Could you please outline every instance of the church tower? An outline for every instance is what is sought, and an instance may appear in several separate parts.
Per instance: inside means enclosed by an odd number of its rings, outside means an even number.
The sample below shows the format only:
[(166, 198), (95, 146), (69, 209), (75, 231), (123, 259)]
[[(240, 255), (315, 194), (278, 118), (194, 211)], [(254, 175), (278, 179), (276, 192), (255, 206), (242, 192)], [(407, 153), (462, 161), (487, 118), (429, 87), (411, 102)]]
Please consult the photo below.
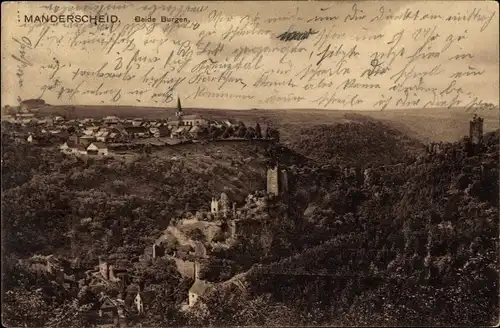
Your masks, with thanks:
[(181, 104), (180, 98), (178, 96), (177, 98), (177, 110), (175, 115), (177, 116), (175, 117), (181, 118), (183, 114)]

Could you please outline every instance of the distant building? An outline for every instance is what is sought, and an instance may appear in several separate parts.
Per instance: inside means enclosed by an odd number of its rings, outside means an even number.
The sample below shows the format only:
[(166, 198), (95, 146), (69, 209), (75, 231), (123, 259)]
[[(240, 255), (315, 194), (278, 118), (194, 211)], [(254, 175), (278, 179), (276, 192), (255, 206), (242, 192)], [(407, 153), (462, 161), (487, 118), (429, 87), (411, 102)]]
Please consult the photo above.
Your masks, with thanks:
[(106, 129), (100, 129), (95, 135), (95, 139), (98, 141), (102, 142), (106, 142), (110, 134), (110, 132)]
[(480, 117), (478, 117), (476, 113), (473, 118), (470, 122), (470, 128), (469, 135), (472, 142), (472, 143), (477, 144), (481, 143), (483, 135), (483, 129), (484, 119)]
[(205, 118), (199, 115), (187, 115), (182, 117), (182, 123), (180, 124), (187, 126), (207, 126), (209, 121)]
[(28, 99), (20, 102), (20, 110), (21, 112), (25, 112), (33, 110), (46, 105), (45, 101), (41, 99)]
[(124, 128), (125, 132), (129, 137), (134, 138), (141, 138), (148, 137), (150, 136), (150, 132), (148, 128), (141, 126), (128, 126)]
[(267, 193), (277, 196), (282, 195), (286, 195), (288, 191), (288, 177), (286, 169), (282, 168), (278, 165), (267, 169)]
[(84, 134), (90, 136), (92, 136), (96, 134), (99, 129), (99, 127), (97, 126), (87, 126), (83, 131)]
[(17, 113), (16, 116), (17, 118), (22, 119), (31, 119), (35, 117), (35, 114), (30, 112), (25, 112), (23, 113)]
[(78, 144), (80, 144), (86, 147), (88, 147), (91, 143), (95, 141), (97, 139), (93, 136), (87, 135), (85, 135), (78, 138)]
[(238, 126), (239, 122), (233, 119), (226, 119), (224, 120), (223, 121), (223, 122), (225, 126), (234, 127)]
[(187, 135), (190, 128), (191, 127), (185, 126), (180, 126), (176, 128), (174, 128), (172, 129), (171, 136), (173, 138), (177, 138), (182, 137)]
[(185, 115), (182, 110), (180, 99), (178, 97), (177, 104), (177, 110), (174, 117), (169, 118), (167, 124), (172, 127), (173, 126), (205, 126), (209, 124), (209, 120), (199, 115)]
[(179, 118), (182, 117), (183, 114), (182, 109), (180, 98), (178, 96), (177, 101), (177, 110), (175, 114), (175, 116)]
[(117, 282), (126, 283), (128, 279), (128, 277), (127, 271), (123, 266), (113, 265), (109, 264), (107, 261), (100, 258), (98, 268), (99, 266), (99, 272), (102, 278), (106, 280), (108, 280), (112, 282)]
[(96, 323), (99, 326), (113, 326), (118, 327), (124, 325), (124, 305), (119, 299), (115, 300), (107, 296), (103, 296), (100, 301), (101, 304), (99, 308), (99, 317)]
[(86, 147), (80, 144), (77, 145), (76, 145), (72, 148), (72, 152), (76, 154), (85, 155), (87, 155), (87, 151)]
[(16, 118), (12, 115), (8, 114), (6, 115), (2, 115), (1, 118), (2, 121), (10, 122), (12, 123), (16, 121)]
[(136, 118), (132, 120), (132, 126), (139, 126), (143, 125), (143, 119), (141, 118)]
[(192, 138), (196, 139), (200, 137), (202, 135), (203, 131), (204, 128), (200, 127), (200, 125), (195, 125), (189, 130), (189, 134)]
[(92, 142), (87, 148), (87, 150), (88, 154), (95, 155), (100, 155), (107, 156), (108, 154), (108, 150), (107, 145), (101, 142)]
[(168, 126), (164, 125), (162, 125), (158, 127), (154, 127), (150, 128), (150, 132), (154, 135), (153, 136), (157, 138), (162, 137), (166, 137), (170, 136), (171, 132), (171, 130)]
[(105, 116), (103, 120), (105, 124), (111, 125), (114, 124), (118, 124), (120, 122), (120, 118), (116, 116)]

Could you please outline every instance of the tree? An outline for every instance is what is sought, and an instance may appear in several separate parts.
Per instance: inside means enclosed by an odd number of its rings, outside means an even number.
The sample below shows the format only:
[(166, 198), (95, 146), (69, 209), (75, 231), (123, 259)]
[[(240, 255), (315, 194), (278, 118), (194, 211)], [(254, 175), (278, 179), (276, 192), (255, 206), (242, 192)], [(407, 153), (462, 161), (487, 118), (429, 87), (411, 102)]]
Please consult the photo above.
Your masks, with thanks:
[(222, 130), (220, 128), (214, 127), (214, 128), (210, 134), (209, 132), (209, 137), (213, 139), (215, 139), (219, 137), (223, 134)]
[(240, 138), (244, 138), (246, 134), (247, 129), (246, 128), (244, 124), (240, 126), (237, 132), (237, 137)]
[(254, 139), (255, 137), (255, 131), (252, 127), (248, 127), (250, 128), (247, 128), (244, 138), (247, 139)]
[(260, 139), (264, 136), (262, 136), (262, 132), (261, 127), (259, 123), (257, 123), (255, 129), (255, 137), (256, 139)]
[(277, 142), (279, 142), (280, 138), (280, 134), (278, 130), (273, 128), (268, 127), (266, 130), (266, 134), (269, 139), (272, 139), (276, 141)]
[(227, 126), (225, 129), (224, 133), (222, 134), (222, 138), (226, 139), (232, 136), (233, 132), (233, 130), (231, 126)]

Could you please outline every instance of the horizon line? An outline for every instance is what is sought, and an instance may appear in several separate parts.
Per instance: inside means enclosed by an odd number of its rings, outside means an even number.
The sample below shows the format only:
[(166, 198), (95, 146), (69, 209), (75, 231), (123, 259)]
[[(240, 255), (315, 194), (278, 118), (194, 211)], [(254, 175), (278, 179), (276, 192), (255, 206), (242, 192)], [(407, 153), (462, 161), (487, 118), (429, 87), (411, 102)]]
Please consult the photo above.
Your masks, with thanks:
[[(468, 112), (466, 107), (455, 107), (451, 108), (441, 107), (417, 108), (401, 108), (379, 109), (337, 109), (315, 108), (258, 108), (254, 107), (250, 108), (225, 108), (203, 107), (183, 107), (183, 109), (200, 110), (215, 110), (238, 111), (311, 111), (344, 111), (367, 112), (402, 111), (433, 110), (444, 110), (453, 111), (464, 110), (464, 112)], [(128, 108), (138, 108), (164, 110), (175, 110), (178, 108), (176, 107), (142, 106), (132, 105), (106, 105), (86, 104), (74, 105), (70, 104), (58, 105), (46, 104), (38, 108), (51, 107), (91, 107)], [(8, 107), (18, 107), (21, 105), (3, 105), (2, 108)], [(500, 107), (498, 106), (491, 109), (497, 109)], [(473, 113), (472, 109), (470, 112)]]

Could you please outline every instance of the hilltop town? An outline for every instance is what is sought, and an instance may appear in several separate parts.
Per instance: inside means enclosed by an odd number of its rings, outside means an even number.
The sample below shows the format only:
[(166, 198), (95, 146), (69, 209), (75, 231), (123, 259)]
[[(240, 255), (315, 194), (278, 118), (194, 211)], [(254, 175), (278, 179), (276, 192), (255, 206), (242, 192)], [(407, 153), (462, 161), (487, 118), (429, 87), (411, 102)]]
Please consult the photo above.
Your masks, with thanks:
[(268, 126), (263, 130), (258, 122), (254, 127), (246, 126), (243, 122), (232, 119), (216, 120), (200, 115), (185, 113), (182, 108), (180, 99), (177, 100), (177, 108), (174, 116), (164, 119), (147, 120), (140, 117), (126, 119), (115, 116), (106, 116), (99, 119), (92, 118), (68, 119), (59, 115), (42, 116), (39, 112), (41, 108), (48, 106), (42, 99), (30, 99), (21, 102), (18, 108), (10, 107), (6, 110), (8, 114), (2, 116), (2, 122), (12, 123), (18, 129), (13, 129), (12, 135), (17, 142), (38, 143), (42, 145), (52, 145), (57, 142), (61, 151), (67, 154), (99, 156), (105, 156), (118, 155), (128, 150), (147, 152), (156, 149), (188, 143), (196, 143), (223, 140), (272, 140), (279, 139), (279, 131)]

